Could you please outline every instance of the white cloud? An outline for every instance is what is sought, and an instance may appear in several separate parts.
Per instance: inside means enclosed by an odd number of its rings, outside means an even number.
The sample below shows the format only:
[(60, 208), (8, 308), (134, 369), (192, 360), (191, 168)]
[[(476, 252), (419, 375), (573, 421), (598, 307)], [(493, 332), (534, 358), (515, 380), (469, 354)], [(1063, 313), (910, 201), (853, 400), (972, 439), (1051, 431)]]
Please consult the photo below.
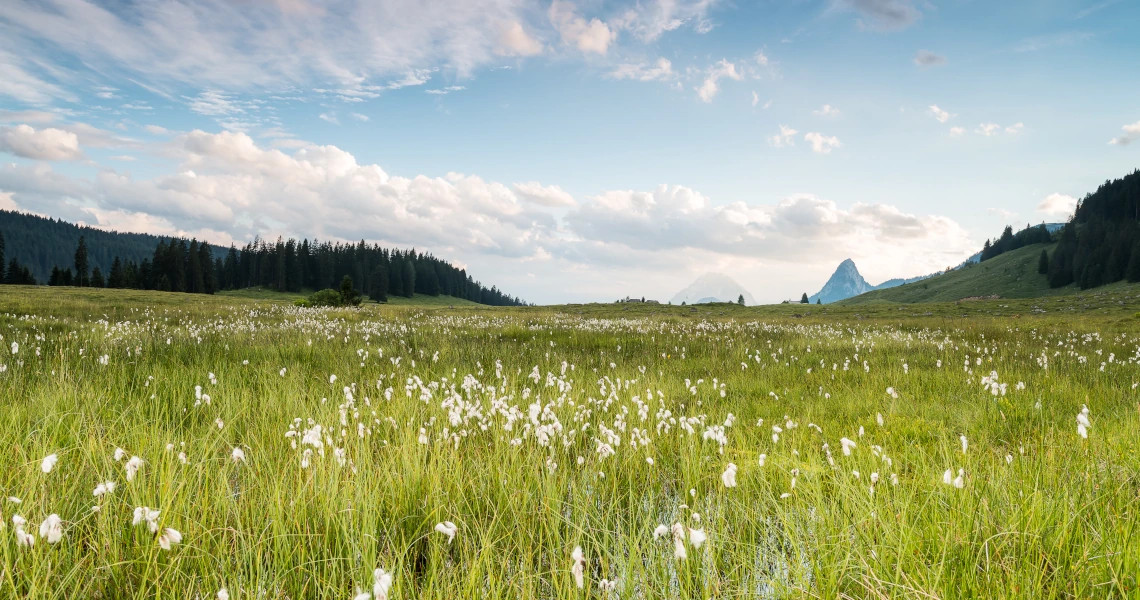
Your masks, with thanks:
[(573, 4), (564, 0), (554, 0), (547, 12), (551, 23), (559, 33), (563, 42), (575, 46), (580, 52), (589, 53), (606, 54), (610, 44), (616, 37), (616, 33), (606, 23), (594, 17), (588, 21), (582, 17), (578, 15)]
[[(328, 112), (324, 113), (320, 113), (317, 117), (320, 119), (331, 124), (339, 125), (340, 121), (334, 112)], [(227, 129), (236, 130), (242, 130), (239, 128), (231, 128), (233, 127)]]
[(976, 132), (982, 135), (989, 137), (994, 135), (1000, 131), (1000, 125), (990, 122), (988, 123), (982, 123), (977, 127)]
[(355, 120), (363, 122), (368, 122), (371, 118), (367, 115), (353, 112), (349, 115)]
[(887, 31), (892, 30), (900, 30), (910, 26), (921, 17), (921, 13), (913, 4), (911, 0), (835, 0), (837, 7), (856, 11), (863, 17), (858, 21), (861, 28)]
[(1073, 214), (1077, 204), (1077, 200), (1075, 197), (1059, 193), (1051, 193), (1042, 200), (1037, 207), (1037, 211), (1043, 214), (1055, 217), (1067, 217)]
[(1122, 126), (1123, 135), (1113, 138), (1109, 142), (1109, 144), (1123, 146), (1135, 141), (1140, 140), (1140, 121)]
[(839, 115), (840, 111), (836, 108), (828, 104), (824, 104), (821, 108), (814, 111), (813, 112), (814, 115), (825, 117), (835, 117)]
[(781, 124), (779, 127), (779, 133), (769, 137), (768, 140), (769, 144), (777, 148), (788, 146), (793, 146), (795, 143), (795, 137), (799, 132), (795, 129)]
[(715, 4), (717, 0), (647, 0), (637, 4), (614, 22), (617, 27), (631, 32), (644, 42), (653, 42), (665, 33), (676, 30), (688, 24), (693, 24), (696, 31), (702, 34), (712, 30), (712, 24), (707, 17), (708, 10)]
[(616, 79), (629, 79), (641, 81), (667, 80), (672, 79), (674, 75), (671, 62), (667, 59), (662, 57), (657, 59), (654, 63), (627, 63), (619, 64), (609, 75)]
[(833, 136), (826, 136), (817, 132), (809, 132), (804, 135), (804, 139), (810, 143), (814, 152), (822, 154), (829, 154), (832, 149), (840, 147), (841, 143), (837, 137)]
[(1008, 134), (1015, 135), (1019, 133), (1023, 130), (1024, 126), (1023, 122), (1018, 122), (1005, 128), (1005, 132)]
[(245, 108), (224, 93), (216, 90), (206, 90), (191, 98), (186, 98), (190, 110), (198, 114), (208, 116), (229, 116), (246, 112)]
[(719, 81), (725, 78), (739, 81), (743, 78), (742, 74), (738, 71), (734, 63), (722, 59), (708, 69), (704, 82), (697, 89), (699, 98), (706, 103), (710, 102), (717, 94), (719, 90)]
[(752, 107), (756, 107), (759, 103), (759, 98), (758, 94), (754, 91), (752, 93), (752, 99), (751, 103)]
[(354, 0), (337, 3), (334, 9), (314, 0), (282, 2), (231, 2), (227, 0), (168, 0), (164, 2), (98, 3), (92, 0), (41, 3), (31, 0), (12, 0), (4, 4), (5, 43), (0, 43), (0, 93), (26, 102), (43, 103), (66, 94), (43, 76), (44, 70), (34, 59), (14, 53), (47, 46), (73, 60), (61, 64), (81, 64), (98, 73), (117, 72), (158, 90), (187, 86), (233, 91), (366, 84), (426, 67), (442, 67), (463, 77), (507, 54), (529, 56), (541, 50), (526, 32), (533, 8), (517, 0), (473, 0), (469, 2), (377, 2)]
[(499, 44), (494, 50), (496, 54), (511, 56), (533, 56), (539, 54), (543, 51), (543, 45), (529, 34), (519, 21), (511, 21), (503, 27), (499, 40)]
[[(754, 202), (717, 205), (699, 192), (682, 186), (660, 186), (649, 191), (618, 190), (600, 193), (578, 202), (558, 186), (529, 182), (508, 185), (454, 172), (441, 177), (391, 175), (375, 164), (359, 164), (353, 155), (334, 146), (310, 146), (289, 152), (262, 147), (245, 133), (191, 131), (166, 141), (165, 154), (178, 163), (170, 172), (140, 179), (107, 167), (91, 177), (55, 172), (48, 163), (0, 165), (0, 193), (22, 209), (124, 229), (193, 235), (219, 243), (250, 240), (255, 236), (297, 235), (334, 240), (367, 240), (426, 250), (477, 269), (474, 275), (530, 300), (601, 299), (630, 292), (616, 289), (615, 282), (632, 281), (639, 285), (721, 265), (764, 270), (755, 276), (790, 286), (806, 285), (804, 264), (823, 264), (828, 271), (849, 254), (871, 272), (891, 270), (899, 274), (916, 274), (958, 262), (976, 246), (956, 223), (944, 217), (912, 215), (884, 204), (859, 204), (842, 209), (833, 202), (802, 193), (773, 203)], [(521, 262), (541, 263), (541, 268), (519, 269)], [(778, 287), (770, 295), (791, 293)], [(574, 281), (572, 292), (561, 284)]]
[(936, 105), (929, 106), (930, 113), (941, 123), (947, 123), (954, 115), (942, 109)]
[(938, 66), (946, 64), (947, 60), (944, 56), (939, 55), (933, 52), (926, 50), (919, 50), (916, 54), (913, 60), (916, 65), (922, 67), (927, 67)]
[(949, 129), (949, 133), (951, 137), (960, 137), (965, 133), (965, 129), (962, 127), (956, 126)]
[(554, 207), (571, 207), (577, 204), (571, 195), (558, 186), (545, 186), (538, 182), (526, 182), (522, 183), (515, 183), (511, 188), (523, 199), (543, 206)]
[(466, 90), (466, 87), (461, 85), (453, 85), (441, 88), (425, 90), (426, 93), (434, 95), (446, 95), (454, 92)]
[[(41, 105), (49, 103), (55, 99), (74, 101), (75, 97), (56, 84), (46, 81), (43, 76), (29, 72), (28, 67), (29, 57), (8, 52), (0, 44), (0, 81), (4, 81), (0, 88), (0, 95), (26, 104)], [(6, 29), (4, 37), (8, 37), (9, 33)], [(18, 44), (12, 44), (18, 49)], [(5, 9), (10, 8), (6, 4)]]
[(75, 133), (55, 128), (48, 128), (37, 130), (26, 124), (21, 124), (14, 127), (0, 127), (0, 150), (22, 157), (41, 160), (76, 160), (83, 157), (79, 142), (79, 138)]

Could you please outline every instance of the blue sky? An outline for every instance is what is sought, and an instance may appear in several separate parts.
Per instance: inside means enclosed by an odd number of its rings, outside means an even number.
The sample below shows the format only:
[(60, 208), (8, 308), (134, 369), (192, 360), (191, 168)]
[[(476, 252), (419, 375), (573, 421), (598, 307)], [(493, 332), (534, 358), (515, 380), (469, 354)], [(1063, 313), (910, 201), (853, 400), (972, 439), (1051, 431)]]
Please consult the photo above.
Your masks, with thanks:
[(0, 13), (0, 206), (123, 230), (198, 236), (220, 244), (284, 235), (373, 241), (425, 249), (464, 265), (477, 277), (536, 302), (606, 300), (629, 294), (666, 298), (706, 270), (726, 271), (764, 302), (815, 292), (842, 258), (852, 257), (870, 281), (927, 273), (961, 261), (1005, 225), (1065, 220), (1076, 198), (1140, 166), (1139, 4), (1123, 0), (1057, 0), (1034, 2), (859, 0), (728, 2), (713, 0), (645, 0), (634, 2), (475, 0), (464, 2), (107, 2), (13, 0)]

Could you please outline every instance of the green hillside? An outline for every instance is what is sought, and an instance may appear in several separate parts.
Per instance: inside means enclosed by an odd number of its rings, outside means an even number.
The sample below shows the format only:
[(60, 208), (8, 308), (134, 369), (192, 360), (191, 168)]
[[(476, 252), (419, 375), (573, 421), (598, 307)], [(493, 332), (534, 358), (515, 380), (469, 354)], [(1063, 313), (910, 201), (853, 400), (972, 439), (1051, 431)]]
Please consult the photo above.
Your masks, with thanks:
[(877, 290), (844, 300), (838, 304), (860, 304), (872, 302), (891, 302), (904, 303), (957, 301), (964, 298), (996, 295), (1002, 298), (1024, 298), (1075, 293), (1079, 289), (1074, 285), (1055, 288), (1050, 287), (1046, 276), (1038, 273), (1038, 261), (1042, 248), (1047, 248), (1051, 255), (1056, 244), (1035, 244), (1004, 253), (986, 261), (970, 265), (920, 281), (888, 289)]

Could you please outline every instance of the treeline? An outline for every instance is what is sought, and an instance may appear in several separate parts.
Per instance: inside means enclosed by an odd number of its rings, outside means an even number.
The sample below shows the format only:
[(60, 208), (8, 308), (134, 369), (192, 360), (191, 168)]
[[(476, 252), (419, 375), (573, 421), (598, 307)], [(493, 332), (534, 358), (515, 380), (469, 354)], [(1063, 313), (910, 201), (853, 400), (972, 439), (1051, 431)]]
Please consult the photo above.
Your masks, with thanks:
[(37, 283), (35, 278), (27, 266), (19, 263), (15, 257), (11, 258), (10, 262), (5, 263), (5, 254), (6, 248), (4, 235), (0, 232), (0, 284), (25, 285), (34, 285)]
[[(88, 261), (92, 270), (97, 267), (106, 275), (111, 268), (114, 258), (139, 263), (145, 259), (151, 259), (158, 242), (171, 239), (154, 235), (108, 231), (78, 225), (60, 220), (7, 210), (0, 210), (0, 233), (7, 242), (7, 260), (16, 259), (19, 264), (28, 268), (36, 281), (42, 283), (47, 281), (53, 268), (72, 265), (72, 259), (80, 237), (84, 237), (88, 248)], [(216, 254), (221, 257), (223, 249), (215, 248)]]
[(1048, 260), (1046, 272), (1050, 287), (1059, 287), (1075, 283), (1083, 290), (1123, 280), (1140, 282), (1140, 169), (1122, 178), (1106, 182), (1079, 202), (1073, 217), (1062, 230), (1057, 246)]
[(493, 286), (489, 288), (475, 280), (463, 270), (429, 254), (383, 248), (376, 244), (368, 245), (362, 240), (357, 244), (278, 239), (274, 244), (259, 239), (239, 250), (231, 247), (218, 269), (222, 289), (262, 286), (280, 291), (298, 292), (304, 289), (317, 290), (338, 287), (344, 276), (349, 276), (360, 291), (374, 300), (386, 300), (389, 295), (411, 297), (416, 293), (434, 296), (448, 295), (483, 304), (499, 306), (524, 305), (523, 301), (502, 292)]
[(985, 261), (1004, 253), (1021, 248), (1025, 246), (1052, 242), (1052, 235), (1044, 224), (1032, 227), (1027, 225), (1026, 228), (1016, 233), (1012, 232), (1012, 227), (1007, 225), (998, 239), (993, 242), (987, 239), (984, 244), (979, 261)]
[(305, 289), (319, 290), (343, 285), (346, 276), (353, 288), (377, 301), (386, 301), (389, 295), (412, 297), (416, 293), (434, 296), (449, 295), (488, 305), (523, 305), (522, 301), (501, 292), (495, 287), (487, 288), (456, 267), (429, 254), (383, 248), (377, 245), (300, 241), (291, 239), (274, 243), (256, 240), (239, 250), (233, 246), (219, 258), (207, 242), (190, 239), (159, 240), (151, 258), (136, 262), (115, 257), (107, 274), (98, 267), (90, 268), (89, 249), (82, 235), (75, 250), (72, 267), (53, 267), (48, 285), (124, 288), (211, 294), (217, 291), (259, 286), (285, 292), (299, 292)]

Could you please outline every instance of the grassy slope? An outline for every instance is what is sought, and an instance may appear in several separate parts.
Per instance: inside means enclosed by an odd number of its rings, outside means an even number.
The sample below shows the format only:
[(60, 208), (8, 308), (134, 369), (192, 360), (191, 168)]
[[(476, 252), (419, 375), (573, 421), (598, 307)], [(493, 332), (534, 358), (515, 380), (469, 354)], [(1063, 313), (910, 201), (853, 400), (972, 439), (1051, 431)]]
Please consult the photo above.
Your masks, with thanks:
[[(1043, 245), (1033, 245), (1005, 253), (982, 263), (975, 264), (925, 280), (893, 288), (873, 291), (840, 302), (847, 304), (859, 304), (873, 302), (951, 302), (967, 297), (996, 295), (1002, 298), (1029, 298), (1073, 293), (1078, 289), (1074, 286), (1053, 289), (1049, 287), (1045, 276), (1037, 273), (1038, 261)], [(1052, 250), (1053, 245), (1048, 245), (1047, 249)]]

